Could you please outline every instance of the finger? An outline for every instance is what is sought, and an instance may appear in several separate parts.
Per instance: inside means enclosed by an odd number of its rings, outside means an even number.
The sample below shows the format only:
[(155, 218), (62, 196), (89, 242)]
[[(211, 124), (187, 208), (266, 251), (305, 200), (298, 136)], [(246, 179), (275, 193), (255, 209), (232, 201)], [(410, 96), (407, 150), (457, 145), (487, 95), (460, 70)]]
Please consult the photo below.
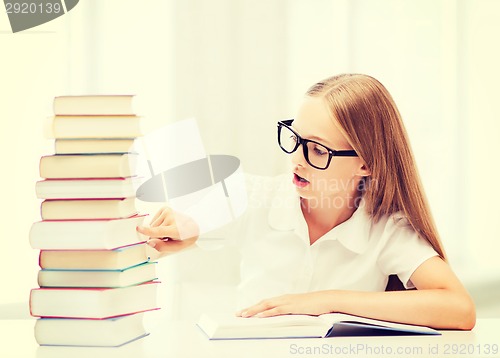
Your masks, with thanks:
[(137, 226), (136, 230), (140, 233), (144, 235), (148, 236), (152, 238), (162, 238), (166, 237), (171, 238), (177, 240), (179, 240), (177, 231), (174, 227), (170, 226), (161, 226), (155, 227), (141, 226)]
[(155, 218), (151, 221), (150, 226), (158, 226), (162, 225), (171, 214), (170, 211), (165, 209)]
[(248, 310), (249, 310), (254, 306), (250, 306), (252, 307), (244, 308), (240, 310), (235, 313), (237, 315), (235, 316), (242, 317), (247, 317), (247, 314)]
[(150, 239), (146, 242), (149, 246), (158, 250), (159, 246), (160, 243), (164, 241), (161, 239), (152, 238), (154, 239)]
[(164, 216), (161, 216), (161, 217), (157, 219), (158, 226), (176, 226), (176, 222), (173, 218), (173, 215), (169, 213)]
[(151, 221), (150, 225), (151, 227), (155, 227), (159, 226), (163, 223), (163, 219), (161, 216), (157, 218), (156, 219)]
[(160, 251), (168, 245), (170, 241), (167, 239), (151, 238), (145, 243), (151, 247), (159, 251)]
[(148, 232), (149, 232), (148, 230), (149, 228), (145, 226), (136, 226), (136, 231), (144, 235), (148, 236)]
[(275, 307), (269, 300), (264, 300), (255, 305), (254, 305), (242, 310), (240, 313), (241, 313), (241, 317), (251, 317), (260, 313), (266, 311)]
[(172, 240), (150, 239), (147, 243), (148, 245), (163, 254), (168, 254), (178, 252), (189, 247), (193, 245), (195, 241), (193, 240), (183, 240), (185, 241)]
[(158, 210), (153, 217), (152, 217), (150, 222), (151, 224), (162, 214), (163, 210), (163, 209), (159, 210)]
[(254, 315), (256, 317), (263, 318), (270, 317), (287, 314), (289, 313), (284, 306), (277, 306), (279, 307), (275, 307), (268, 310), (263, 311)]
[(170, 210), (166, 207), (164, 207), (159, 210), (158, 210), (154, 216), (151, 220), (152, 223), (154, 221), (159, 217), (167, 210)]

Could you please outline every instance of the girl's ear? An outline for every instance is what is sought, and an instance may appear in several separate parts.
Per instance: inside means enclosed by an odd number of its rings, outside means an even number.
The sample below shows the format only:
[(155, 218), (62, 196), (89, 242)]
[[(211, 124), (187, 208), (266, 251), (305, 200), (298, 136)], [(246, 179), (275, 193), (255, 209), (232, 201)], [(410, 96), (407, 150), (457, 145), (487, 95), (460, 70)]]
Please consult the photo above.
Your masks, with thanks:
[(367, 166), (366, 164), (362, 163), (361, 167), (359, 168), (357, 173), (355, 174), (362, 177), (370, 176), (371, 175), (371, 171), (370, 170)]

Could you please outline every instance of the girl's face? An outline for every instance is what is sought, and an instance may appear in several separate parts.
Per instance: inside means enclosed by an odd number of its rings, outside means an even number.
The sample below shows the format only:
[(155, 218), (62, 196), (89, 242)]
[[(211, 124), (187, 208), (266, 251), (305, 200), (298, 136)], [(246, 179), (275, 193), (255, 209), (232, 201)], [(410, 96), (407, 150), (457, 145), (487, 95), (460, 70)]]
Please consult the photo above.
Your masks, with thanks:
[[(314, 206), (334, 208), (343, 208), (351, 202), (357, 192), (356, 188), (362, 176), (370, 174), (359, 157), (332, 157), (330, 164), (325, 170), (320, 170), (310, 166), (304, 157), (303, 149), (300, 145), (297, 150), (291, 154), (291, 160), (293, 167), (293, 182), (301, 198), (306, 199), (310, 207)], [(349, 150), (353, 149), (332, 120), (326, 102), (320, 97), (314, 97), (306, 96), (300, 106), (292, 127), (302, 138), (316, 141), (331, 149), (338, 150)]]

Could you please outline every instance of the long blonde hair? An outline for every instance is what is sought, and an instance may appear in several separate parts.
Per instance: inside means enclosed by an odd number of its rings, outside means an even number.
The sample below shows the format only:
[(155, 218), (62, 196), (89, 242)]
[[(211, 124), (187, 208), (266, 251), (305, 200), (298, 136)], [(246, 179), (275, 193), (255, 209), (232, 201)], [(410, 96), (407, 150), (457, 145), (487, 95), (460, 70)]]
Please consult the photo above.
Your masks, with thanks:
[(309, 96), (323, 97), (329, 108), (334, 122), (343, 133), (347, 140), (370, 170), (371, 175), (365, 178), (363, 184), (363, 196), (366, 209), (376, 222), (383, 216), (401, 211), (414, 230), (423, 238), (428, 241), (440, 256), (445, 259), (445, 253), (432, 217), (401, 116), (392, 97), (384, 86), (377, 80), (370, 76), (359, 74), (344, 74), (328, 78), (315, 84), (305, 93)]

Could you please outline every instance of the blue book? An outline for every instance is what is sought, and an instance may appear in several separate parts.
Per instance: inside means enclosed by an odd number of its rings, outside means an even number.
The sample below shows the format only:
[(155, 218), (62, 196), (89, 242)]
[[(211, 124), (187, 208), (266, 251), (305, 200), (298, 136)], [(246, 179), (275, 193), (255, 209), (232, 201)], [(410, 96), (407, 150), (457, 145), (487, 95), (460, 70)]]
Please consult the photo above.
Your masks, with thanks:
[(123, 269), (105, 270), (75, 270), (43, 269), (38, 272), (38, 283), (40, 287), (76, 287), (109, 288), (118, 288), (136, 285), (157, 279), (155, 266), (156, 262), (148, 262)]

